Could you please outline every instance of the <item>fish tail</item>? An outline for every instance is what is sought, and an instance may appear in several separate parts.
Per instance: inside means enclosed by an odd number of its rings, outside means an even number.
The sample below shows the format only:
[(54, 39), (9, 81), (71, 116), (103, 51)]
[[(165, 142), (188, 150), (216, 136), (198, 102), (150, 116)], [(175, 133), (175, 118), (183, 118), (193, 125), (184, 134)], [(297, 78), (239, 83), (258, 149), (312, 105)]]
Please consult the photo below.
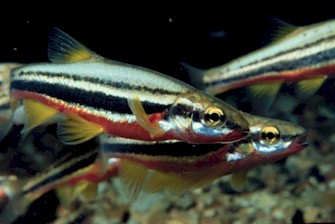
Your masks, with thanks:
[(11, 105), (10, 100), (10, 90), (9, 86), (10, 80), (10, 74), (13, 69), (17, 67), (21, 66), (21, 64), (15, 63), (0, 63), (0, 141), (6, 137), (11, 128), (13, 124), (12, 117)]
[(11, 223), (20, 216), (25, 213), (28, 206), (33, 202), (28, 200), (30, 199), (25, 197), (20, 197), (20, 192), (21, 194), (23, 186), (26, 181), (18, 179), (16, 176), (10, 175), (8, 176), (1, 176), (0, 179), (0, 223)]
[(0, 91), (0, 141), (6, 137), (11, 128), (13, 124), (12, 119), (12, 112), (10, 106), (9, 90), (4, 89), (3, 88), (1, 93)]
[(197, 88), (202, 90), (205, 89), (204, 78), (205, 74), (205, 70), (199, 69), (188, 64), (183, 62), (181, 62), (181, 67), (185, 69), (189, 77), (191, 84)]

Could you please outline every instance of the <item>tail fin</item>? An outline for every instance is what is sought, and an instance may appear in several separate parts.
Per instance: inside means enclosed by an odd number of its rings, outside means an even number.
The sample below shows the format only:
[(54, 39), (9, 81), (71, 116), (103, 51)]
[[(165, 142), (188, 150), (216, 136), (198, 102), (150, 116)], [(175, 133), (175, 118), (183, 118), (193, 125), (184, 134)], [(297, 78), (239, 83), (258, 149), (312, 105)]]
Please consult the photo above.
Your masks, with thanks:
[(26, 210), (31, 202), (28, 198), (18, 196), (22, 193), (22, 188), (25, 181), (18, 179), (16, 176), (10, 175), (8, 176), (1, 176), (0, 179), (0, 223), (11, 223), (15, 220), (20, 216), (25, 213)]
[(12, 126), (12, 112), (10, 107), (10, 103), (9, 92), (7, 91), (5, 92), (0, 92), (0, 141), (7, 135)]
[(13, 69), (22, 65), (18, 63), (0, 63), (0, 141), (4, 138), (5, 138), (8, 133), (13, 125), (12, 120), (12, 114), (10, 104), (9, 88), (10, 78), (10, 74), (12, 70)]
[(181, 62), (182, 69), (183, 67), (187, 72), (192, 85), (201, 90), (204, 90), (205, 88), (204, 80), (205, 70), (199, 69), (192, 66), (183, 62)]

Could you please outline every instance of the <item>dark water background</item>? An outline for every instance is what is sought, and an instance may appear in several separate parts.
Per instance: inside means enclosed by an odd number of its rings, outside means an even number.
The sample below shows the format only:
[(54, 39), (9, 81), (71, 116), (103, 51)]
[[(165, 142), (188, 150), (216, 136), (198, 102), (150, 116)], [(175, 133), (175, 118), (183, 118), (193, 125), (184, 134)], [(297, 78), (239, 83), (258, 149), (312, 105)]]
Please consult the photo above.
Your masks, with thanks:
[[(200, 68), (208, 68), (223, 64), (237, 57), (266, 45), (271, 39), (275, 24), (271, 18), (275, 17), (295, 25), (306, 25), (335, 18), (335, 10), (331, 1), (244, 1), (227, 2), (223, 1), (207, 1), (203, 3), (167, 2), (117, 2), (112, 1), (103, 4), (92, 2), (88, 4), (81, 2), (75, 8), (65, 3), (53, 1), (42, 4), (15, 3), (10, 6), (2, 7), (0, 14), (0, 62), (10, 62), (31, 63), (48, 61), (47, 54), (47, 46), (48, 32), (52, 27), (57, 27), (84, 44), (89, 48), (104, 57), (153, 69), (188, 82), (187, 74), (180, 69), (180, 62), (185, 62)], [(334, 90), (332, 81), (328, 81), (320, 91), (322, 96), (330, 106), (334, 104)], [(277, 118), (292, 120), (289, 114), (281, 114)], [(308, 128), (313, 128), (314, 123), (304, 123), (298, 122)], [(242, 109), (249, 110), (250, 108), (237, 102)], [(323, 140), (319, 139), (315, 144), (323, 145)], [(309, 105), (309, 109), (314, 112), (313, 105)], [(329, 130), (327, 134), (332, 134), (333, 130)], [(50, 199), (47, 203), (54, 205)]]

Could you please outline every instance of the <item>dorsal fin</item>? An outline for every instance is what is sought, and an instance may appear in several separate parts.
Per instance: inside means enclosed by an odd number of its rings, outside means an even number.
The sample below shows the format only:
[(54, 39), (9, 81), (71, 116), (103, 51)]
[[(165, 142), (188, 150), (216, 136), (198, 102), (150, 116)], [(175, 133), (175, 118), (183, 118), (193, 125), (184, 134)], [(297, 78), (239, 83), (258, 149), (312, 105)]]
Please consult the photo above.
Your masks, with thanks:
[(292, 33), (300, 28), (302, 28), (301, 27), (291, 24), (278, 18), (274, 17), (272, 17), (272, 20), (275, 22), (276, 26), (276, 27), (272, 35), (272, 42), (276, 42), (281, 40), (285, 38), (288, 34)]
[(53, 28), (49, 34), (48, 49), (48, 57), (50, 61), (55, 62), (75, 62), (93, 59), (97, 59), (101, 57), (70, 36), (57, 28)]

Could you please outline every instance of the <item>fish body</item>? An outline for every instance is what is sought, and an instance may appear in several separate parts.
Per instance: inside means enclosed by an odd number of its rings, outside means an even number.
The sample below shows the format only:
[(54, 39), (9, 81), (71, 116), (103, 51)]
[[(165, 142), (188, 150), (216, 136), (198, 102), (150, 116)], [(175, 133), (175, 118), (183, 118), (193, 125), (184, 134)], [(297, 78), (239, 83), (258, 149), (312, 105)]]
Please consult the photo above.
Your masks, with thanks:
[(28, 131), (61, 113), (65, 117), (58, 124), (58, 133), (64, 143), (75, 144), (83, 142), (100, 134), (105, 133), (121, 137), (149, 141), (158, 141), (174, 139), (192, 143), (225, 142), (240, 140), (247, 135), (247, 123), (238, 111), (218, 99), (203, 93), (180, 81), (152, 70), (103, 58), (97, 55), (58, 29), (54, 29), (50, 38), (49, 57), (54, 63), (40, 63), (27, 65), (12, 71), (10, 84), (11, 96), (14, 102), (22, 100), (28, 119), (23, 132)]
[[(150, 192), (165, 189), (171, 190), (177, 192), (182, 192), (199, 187), (203, 186), (222, 176), (234, 173), (244, 172), (256, 166), (267, 163), (272, 162), (296, 153), (306, 147), (306, 130), (298, 125), (283, 121), (253, 116), (245, 114), (250, 126), (250, 137), (244, 139), (230, 144), (186, 145), (182, 143), (176, 143), (171, 147), (160, 146), (159, 150), (151, 149), (149, 145), (145, 147), (121, 145), (115, 147), (114, 140), (120, 141), (119, 138), (102, 136), (101, 147), (107, 157), (121, 158), (119, 175), (129, 187), (131, 195), (138, 191), (139, 185)], [(126, 139), (123, 141), (130, 141)]]
[(101, 174), (101, 168), (99, 164), (95, 162), (100, 150), (96, 149), (74, 158), (60, 164), (51, 167), (47, 170), (32, 177), (20, 179), (15, 176), (2, 176), (0, 180), (0, 223), (11, 223), (18, 217), (24, 214), (29, 205), (34, 201), (50, 190), (56, 189), (64, 205), (70, 203), (79, 196), (96, 192), (97, 184), (105, 180), (107, 180), (118, 175), (119, 160), (111, 158), (104, 174)]
[[(232, 89), (256, 84), (252, 90), (255, 95), (265, 95), (273, 98), (279, 90), (280, 84), (284, 82), (296, 82), (303, 81), (298, 84), (298, 94), (307, 96), (315, 93), (323, 82), (325, 78), (334, 76), (335, 72), (335, 19), (306, 26), (298, 27), (291, 25), (286, 25), (287, 34), (270, 44), (262, 48), (240, 57), (220, 66), (204, 71), (198, 70), (186, 65), (189, 70), (191, 77), (195, 85), (209, 93), (214, 94), (222, 93)], [(269, 87), (261, 87), (261, 83)]]
[[(294, 154), (306, 147), (305, 137), (306, 133), (302, 127), (283, 121), (252, 116), (245, 114), (249, 122), (251, 135), (241, 141), (224, 144), (190, 144), (174, 140), (150, 142), (123, 138), (105, 135), (100, 136), (100, 148), (88, 152), (80, 156), (52, 167), (46, 171), (30, 178), (24, 179), (3, 179), (0, 183), (0, 205), (2, 205), (1, 221), (9, 223), (24, 212), (30, 203), (38, 198), (49, 190), (56, 189), (63, 204), (69, 203), (80, 195), (91, 198), (96, 197), (97, 183), (114, 177), (119, 176), (130, 199), (135, 199), (141, 190), (152, 192), (163, 190), (170, 190), (178, 193), (203, 186), (225, 175), (234, 174), (232, 184), (237, 189), (241, 188), (247, 170), (259, 165), (275, 161)], [(100, 156), (103, 150), (107, 163), (103, 165)]]

